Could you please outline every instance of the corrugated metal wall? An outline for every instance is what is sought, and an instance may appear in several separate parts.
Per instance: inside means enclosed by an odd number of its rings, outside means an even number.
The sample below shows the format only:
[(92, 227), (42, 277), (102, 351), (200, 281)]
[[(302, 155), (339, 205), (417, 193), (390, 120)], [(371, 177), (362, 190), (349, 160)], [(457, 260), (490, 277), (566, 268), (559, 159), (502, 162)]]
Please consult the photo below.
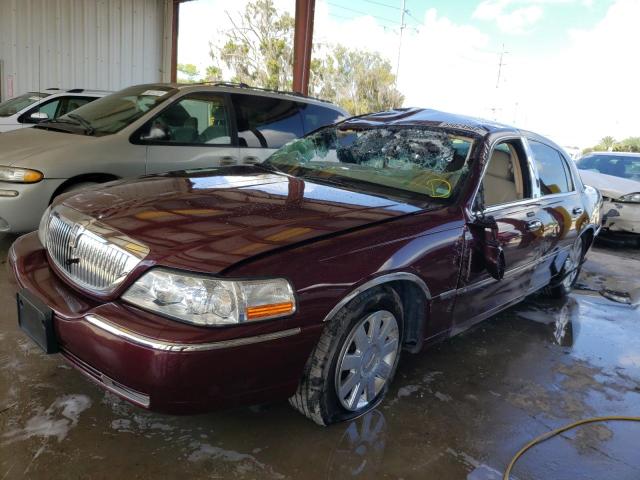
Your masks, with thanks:
[(32, 90), (51, 87), (117, 90), (136, 83), (168, 81), (170, 60), (172, 0), (0, 0), (0, 48), (2, 99), (12, 92), (14, 96)]

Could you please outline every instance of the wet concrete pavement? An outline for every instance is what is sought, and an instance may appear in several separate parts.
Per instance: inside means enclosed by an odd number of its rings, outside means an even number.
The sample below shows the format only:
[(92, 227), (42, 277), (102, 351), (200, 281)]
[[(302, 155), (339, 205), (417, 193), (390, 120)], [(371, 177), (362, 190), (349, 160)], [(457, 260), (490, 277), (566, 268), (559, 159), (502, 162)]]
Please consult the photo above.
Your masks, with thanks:
[[(532, 438), (567, 422), (598, 415), (640, 415), (640, 310), (608, 301), (595, 292), (604, 286), (624, 291), (640, 286), (640, 251), (592, 250), (580, 279), (580, 289), (565, 301), (553, 301), (537, 296), (487, 321), (479, 327), (417, 355), (403, 355), (395, 382), (385, 401), (375, 411), (351, 423), (322, 429), (293, 411), (286, 403), (187, 417), (162, 416), (133, 407), (93, 385), (57, 356), (45, 356), (17, 329), (13, 297), (3, 265), (0, 278), (0, 479), (29, 478), (99, 479), (128, 478), (255, 478), (298, 479), (373, 478), (497, 480), (514, 453)], [(526, 454), (516, 466), (513, 479), (640, 479), (640, 424), (609, 423), (583, 427), (548, 441)], [(0, 239), (0, 258), (3, 264), (11, 238)]]

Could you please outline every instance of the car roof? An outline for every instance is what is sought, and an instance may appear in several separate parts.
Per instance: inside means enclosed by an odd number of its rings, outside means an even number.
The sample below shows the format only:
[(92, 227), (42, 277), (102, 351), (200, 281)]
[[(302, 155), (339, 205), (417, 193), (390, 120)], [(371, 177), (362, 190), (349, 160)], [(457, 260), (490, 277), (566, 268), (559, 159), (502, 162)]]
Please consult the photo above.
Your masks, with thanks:
[(105, 96), (113, 93), (112, 91), (102, 90), (98, 90), (78, 88), (69, 88), (71, 89), (63, 88), (47, 88), (36, 93), (52, 95), (73, 94), (77, 94), (99, 96)]
[(510, 130), (517, 131), (516, 128), (500, 123), (484, 119), (441, 111), (432, 109), (420, 108), (398, 108), (392, 110), (366, 114), (350, 118), (343, 122), (342, 125), (352, 126), (361, 126), (365, 125), (378, 126), (382, 125), (431, 126), (451, 127), (462, 130), (471, 130), (478, 134), (485, 135), (492, 132), (500, 130)]
[(556, 143), (541, 135), (502, 123), (481, 118), (451, 113), (432, 109), (420, 108), (397, 108), (397, 109), (352, 117), (342, 122), (341, 125), (355, 127), (388, 125), (409, 126), (432, 126), (470, 132), (478, 136), (484, 136), (498, 132), (522, 135), (549, 145), (559, 150), (562, 150)]
[(342, 113), (346, 116), (350, 116), (350, 114), (337, 105), (329, 101), (295, 92), (278, 90), (251, 86), (243, 83), (223, 82), (204, 82), (200, 83), (159, 83), (147, 84), (151, 89), (155, 86), (162, 87), (171, 87), (183, 91), (221, 91), (233, 93), (244, 93), (275, 98), (288, 97), (289, 100), (306, 103), (314, 104), (331, 108)]

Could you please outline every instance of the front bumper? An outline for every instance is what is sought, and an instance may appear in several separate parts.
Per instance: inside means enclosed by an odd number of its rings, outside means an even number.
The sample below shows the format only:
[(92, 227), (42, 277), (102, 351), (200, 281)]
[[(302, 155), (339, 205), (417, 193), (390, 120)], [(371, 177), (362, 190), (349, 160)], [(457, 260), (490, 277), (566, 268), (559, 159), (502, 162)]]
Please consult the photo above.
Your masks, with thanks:
[(634, 203), (625, 203), (607, 199), (604, 201), (602, 210), (605, 217), (605, 221), (603, 228), (607, 229), (613, 232), (624, 232), (640, 234), (640, 204)]
[(306, 361), (319, 337), (322, 325), (299, 328), (294, 318), (250, 325), (211, 329), (191, 326), (163, 318), (117, 302), (101, 304), (79, 294), (64, 283), (50, 270), (45, 251), (34, 233), (18, 238), (9, 252), (9, 268), (13, 273), (17, 288), (29, 290), (53, 310), (54, 326), (62, 354), (71, 364), (101, 386), (140, 406), (169, 413), (194, 413), (232, 405), (257, 403), (285, 399), (294, 393)]
[(0, 188), (3, 192), (0, 196), (0, 232), (7, 233), (19, 233), (32, 231), (37, 229), (41, 217), (44, 211), (48, 206), (54, 192), (65, 181), (61, 179), (45, 179), (37, 183), (31, 184), (23, 184), (4, 182), (0, 182)]

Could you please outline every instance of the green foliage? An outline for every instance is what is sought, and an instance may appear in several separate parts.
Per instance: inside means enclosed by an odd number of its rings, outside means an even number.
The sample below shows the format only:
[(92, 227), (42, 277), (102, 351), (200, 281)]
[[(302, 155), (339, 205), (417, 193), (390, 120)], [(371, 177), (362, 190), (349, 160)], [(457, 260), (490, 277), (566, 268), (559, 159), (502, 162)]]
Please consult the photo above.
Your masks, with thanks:
[(613, 138), (615, 137), (607, 136), (601, 139), (600, 143), (594, 146), (583, 150), (583, 155), (592, 152), (605, 151), (628, 152), (640, 152), (640, 137), (630, 137), (618, 142)]
[[(235, 19), (229, 16), (233, 27), (226, 32), (223, 45), (219, 47), (210, 44), (210, 56), (214, 65), (207, 68), (207, 79), (210, 69), (216, 78), (221, 78), (223, 70), (231, 72), (231, 81), (246, 83), (250, 85), (281, 90), (292, 89), (294, 20), (289, 14), (277, 12), (272, 0), (255, 0), (247, 4), (245, 12)], [(396, 88), (391, 64), (378, 53), (350, 49), (341, 45), (327, 46), (322, 53), (315, 45), (310, 68), (310, 93), (338, 104), (351, 113), (358, 114), (389, 109), (400, 106), (404, 98)]]
[(180, 80), (187, 83), (195, 83), (196, 79), (200, 74), (198, 70), (196, 65), (192, 64), (178, 64), (177, 67), (178, 72), (184, 76)]
[(246, 9), (239, 19), (229, 18), (234, 27), (225, 32), (226, 40), (222, 47), (210, 46), (210, 56), (215, 66), (221, 74), (223, 65), (232, 72), (232, 81), (274, 89), (290, 89), (292, 80), (293, 44), (294, 18), (287, 13), (279, 14), (271, 0), (257, 0), (247, 4)]

